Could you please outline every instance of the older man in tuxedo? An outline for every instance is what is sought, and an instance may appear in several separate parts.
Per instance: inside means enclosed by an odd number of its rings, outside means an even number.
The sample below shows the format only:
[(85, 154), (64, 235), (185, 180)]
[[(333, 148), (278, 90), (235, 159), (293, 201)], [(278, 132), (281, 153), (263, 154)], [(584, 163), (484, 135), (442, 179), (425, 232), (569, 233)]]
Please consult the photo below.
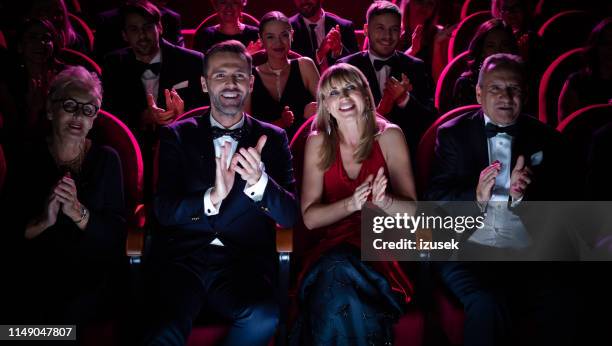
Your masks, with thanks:
[(153, 311), (149, 317), (148, 344), (181, 345), (187, 341), (194, 320), (202, 310), (230, 321), (233, 325), (225, 341), (225, 345), (267, 345), (276, 330), (279, 311), (273, 292), (275, 251), (274, 247), (275, 223), (290, 228), (296, 220), (298, 211), (294, 190), (291, 157), (285, 132), (277, 127), (259, 121), (244, 113), (244, 103), (252, 88), (251, 59), (243, 45), (236, 41), (226, 41), (213, 46), (207, 53), (205, 60), (205, 89), (211, 97), (210, 112), (174, 123), (160, 130), (159, 179), (153, 210), (162, 228), (155, 236), (151, 269)]
[[(426, 196), (428, 200), (461, 201), (473, 204), (474, 210), (484, 216), (484, 227), (464, 234), (460, 258), (475, 259), (466, 253), (481, 255), (478, 260), (494, 260), (509, 254), (521, 259), (538, 239), (538, 233), (550, 231), (542, 227), (545, 214), (534, 215), (535, 208), (528, 206), (529, 201), (569, 200), (573, 197), (571, 185), (575, 181), (571, 173), (572, 160), (564, 149), (564, 142), (559, 133), (522, 112), (526, 94), (524, 65), (519, 57), (507, 54), (495, 54), (486, 59), (481, 69), (476, 89), (477, 99), (482, 106), (480, 110), (465, 114), (441, 126), (438, 131), (432, 175)], [(438, 264), (443, 281), (462, 303), (466, 312), (465, 331), (465, 345), (499, 345), (510, 343), (509, 332), (525, 311), (533, 312), (538, 324), (536, 336), (530, 344), (572, 345), (576, 322), (574, 293), (572, 283), (562, 279), (561, 273), (566, 277), (572, 277), (570, 268), (560, 263), (448, 262)]]

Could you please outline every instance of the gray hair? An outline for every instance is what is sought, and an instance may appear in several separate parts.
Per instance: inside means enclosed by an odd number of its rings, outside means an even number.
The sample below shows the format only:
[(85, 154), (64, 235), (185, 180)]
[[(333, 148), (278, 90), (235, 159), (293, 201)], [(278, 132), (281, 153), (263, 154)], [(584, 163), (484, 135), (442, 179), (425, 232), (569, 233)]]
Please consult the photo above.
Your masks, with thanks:
[(98, 76), (94, 73), (87, 70), (81, 66), (71, 66), (58, 73), (52, 81), (49, 88), (47, 101), (49, 102), (55, 100), (62, 99), (66, 94), (66, 90), (72, 87), (82, 90), (91, 94), (97, 99), (98, 107), (102, 101), (102, 86)]
[(525, 83), (526, 75), (525, 65), (523, 59), (519, 56), (511, 54), (505, 53), (498, 53), (490, 56), (485, 59), (480, 69), (478, 77), (478, 81), (477, 85), (482, 86), (485, 74), (494, 70), (500, 70), (500, 69), (512, 71), (519, 75), (523, 84)]

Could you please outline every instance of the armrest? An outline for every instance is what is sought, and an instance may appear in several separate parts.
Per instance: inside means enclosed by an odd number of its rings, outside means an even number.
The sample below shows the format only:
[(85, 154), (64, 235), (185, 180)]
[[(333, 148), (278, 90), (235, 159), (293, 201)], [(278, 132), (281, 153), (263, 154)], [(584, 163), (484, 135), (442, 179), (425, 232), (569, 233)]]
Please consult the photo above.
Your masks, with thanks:
[(127, 238), (126, 243), (126, 255), (130, 258), (130, 262), (133, 262), (134, 260), (138, 261), (143, 254), (145, 233), (143, 228), (146, 220), (145, 213), (145, 209), (143, 204), (141, 204), (136, 207), (128, 226)]
[(278, 253), (289, 253), (293, 252), (293, 228), (283, 228), (279, 225), (276, 225), (276, 248)]

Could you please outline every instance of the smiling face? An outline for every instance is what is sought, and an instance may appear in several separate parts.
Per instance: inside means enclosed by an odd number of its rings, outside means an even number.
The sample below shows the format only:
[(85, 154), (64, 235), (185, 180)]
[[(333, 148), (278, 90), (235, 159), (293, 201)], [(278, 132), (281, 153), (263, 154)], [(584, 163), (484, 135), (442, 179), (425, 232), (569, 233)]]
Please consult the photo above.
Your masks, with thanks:
[(382, 58), (390, 57), (394, 52), (398, 44), (401, 31), (400, 19), (397, 15), (390, 13), (385, 13), (379, 15), (373, 16), (368, 23), (364, 26), (364, 30), (368, 38), (370, 49), (377, 55)]
[(79, 103), (90, 104), (100, 108), (100, 99), (96, 97), (93, 93), (87, 91), (74, 85), (70, 85), (64, 92), (62, 97), (56, 100), (51, 100), (51, 111), (50, 116), (52, 124), (52, 128), (54, 133), (61, 138), (69, 139), (81, 140), (85, 138), (92, 127), (97, 114), (91, 117), (83, 115), (83, 105), (79, 105), (76, 112), (69, 112), (64, 109), (63, 102), (67, 99), (71, 99)]
[[(366, 81), (362, 80), (358, 73), (353, 71), (339, 70), (321, 82), (320, 88), (318, 92), (318, 96), (319, 102), (323, 104), (322, 109), (328, 113), (338, 122), (350, 119), (358, 119), (364, 115), (369, 108), (371, 113), (371, 107), (370, 103), (371, 93), (367, 87)], [(321, 115), (325, 115), (324, 111)]]
[(205, 92), (208, 92), (210, 98), (213, 115), (233, 117), (241, 115), (243, 111), (245, 102), (250, 93), (254, 79), (249, 68), (249, 65), (244, 57), (239, 54), (231, 52), (219, 52), (209, 57), (205, 81), (203, 86)]
[(311, 18), (317, 14), (321, 7), (321, 0), (294, 0), (295, 5), (298, 11), (303, 17), (307, 18)]
[(292, 31), (291, 26), (287, 23), (275, 20), (265, 24), (263, 30), (260, 34), (263, 46), (269, 56), (273, 56), (281, 58), (286, 58), (291, 47)]
[(507, 125), (515, 122), (522, 110), (524, 92), (523, 87), (522, 79), (519, 73), (509, 69), (501, 68), (495, 69), (494, 66), (489, 65), (489, 69), (484, 75), (482, 79), (482, 84), (476, 85), (476, 94), (478, 103), (482, 105), (483, 110), (488, 117), (497, 125)]
[(156, 55), (159, 50), (159, 40), (161, 33), (161, 25), (138, 14), (130, 13), (125, 17), (125, 26), (123, 32), (123, 36), (138, 58), (145, 61), (147, 59), (142, 57), (152, 58)]
[(214, 0), (215, 8), (219, 17), (219, 21), (223, 23), (234, 23), (240, 20), (240, 19), (244, 5), (243, 0)]
[(53, 33), (48, 30), (41, 22), (33, 25), (25, 32), (20, 46), (20, 50), (23, 56), (29, 63), (40, 64), (47, 62), (52, 57), (54, 49)]

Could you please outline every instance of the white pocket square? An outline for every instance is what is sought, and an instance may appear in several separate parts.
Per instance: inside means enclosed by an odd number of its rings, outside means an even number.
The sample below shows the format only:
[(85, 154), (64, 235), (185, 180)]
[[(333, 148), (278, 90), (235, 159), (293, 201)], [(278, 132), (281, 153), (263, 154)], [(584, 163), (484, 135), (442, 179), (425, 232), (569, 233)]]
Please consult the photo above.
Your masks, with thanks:
[(187, 80), (180, 82), (176, 84), (171, 88), (177, 90), (182, 89), (188, 87), (189, 83), (189, 81)]
[(535, 152), (537, 153), (532, 154), (530, 158), (531, 166), (535, 166), (540, 165), (543, 159), (543, 152), (541, 151)]

